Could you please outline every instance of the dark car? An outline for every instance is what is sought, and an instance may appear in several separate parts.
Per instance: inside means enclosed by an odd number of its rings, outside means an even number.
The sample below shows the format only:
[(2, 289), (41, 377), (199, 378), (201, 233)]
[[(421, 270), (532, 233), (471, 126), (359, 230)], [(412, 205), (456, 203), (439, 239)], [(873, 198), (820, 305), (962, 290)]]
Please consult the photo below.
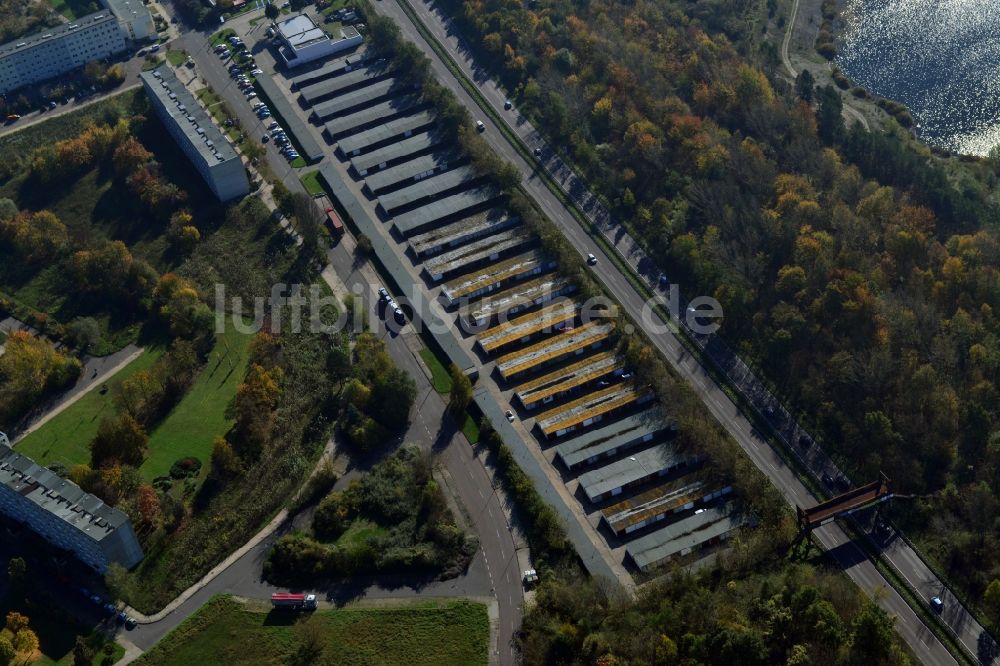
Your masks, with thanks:
[(933, 596), (929, 601), (930, 607), (934, 612), (939, 613), (943, 610), (944, 605), (942, 600), (937, 596)]
[(541, 157), (542, 153), (542, 151), (541, 147), (536, 147), (533, 152), (536, 158), (537, 157)]
[(117, 610), (115, 606), (109, 602), (104, 605), (103, 609), (106, 614), (110, 616), (115, 614)]
[(828, 473), (822, 473), (821, 479), (824, 484), (828, 489), (832, 489), (834, 486), (834, 480), (832, 476)]
[(116, 617), (117, 624), (124, 624), (128, 619), (128, 615), (123, 611), (119, 611)]
[(126, 629), (131, 630), (137, 626), (137, 622), (135, 618), (130, 616), (126, 618), (124, 625), (125, 624)]

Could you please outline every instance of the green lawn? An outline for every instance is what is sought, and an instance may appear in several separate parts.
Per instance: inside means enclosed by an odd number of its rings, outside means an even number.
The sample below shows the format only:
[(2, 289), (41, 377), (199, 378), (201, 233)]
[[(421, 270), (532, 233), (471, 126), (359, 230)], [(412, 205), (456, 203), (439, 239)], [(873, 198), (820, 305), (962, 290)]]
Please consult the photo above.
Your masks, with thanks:
[(165, 351), (161, 348), (153, 348), (145, 351), (106, 383), (110, 389), (102, 394), (99, 388), (91, 391), (17, 444), (15, 449), (42, 464), (61, 463), (67, 467), (76, 464), (88, 464), (90, 459), (89, 444), (96, 434), (98, 426), (102, 418), (116, 413), (114, 402), (115, 389), (123, 381), (139, 371), (150, 367)]
[(242, 605), (226, 595), (214, 598), (134, 663), (142, 665), (187, 666), (191, 664), (221, 664), (262, 665), (295, 663), (303, 632), (299, 625), (308, 621), (320, 625), (319, 637), (326, 642), (323, 655), (311, 663), (335, 663), (339, 665), (402, 664), (409, 666), (468, 666), (487, 663), (489, 629), (485, 606), (463, 600), (423, 602), (389, 607), (323, 610), (301, 615)]
[(388, 533), (388, 530), (364, 518), (359, 517), (353, 520), (346, 531), (337, 539), (337, 545), (341, 546), (354, 547), (365, 544), (369, 538), (384, 536)]
[(167, 60), (176, 67), (182, 66), (186, 62), (187, 56), (184, 51), (174, 50), (168, 50), (166, 53)]
[(301, 176), (300, 179), (307, 192), (312, 196), (316, 196), (325, 193), (325, 189), (318, 179), (319, 174), (318, 169), (307, 173)]
[(301, 168), (307, 166), (306, 160), (300, 156), (295, 159), (291, 161), (290, 166), (293, 168)]
[(80, 18), (86, 15), (100, 10), (100, 6), (91, 0), (49, 0), (47, 4), (54, 10), (70, 21)]
[(475, 419), (470, 414), (466, 413), (464, 422), (462, 426), (462, 431), (471, 444), (478, 444), (480, 437), (480, 431), (479, 426)]
[(446, 394), (450, 393), (452, 386), (452, 380), (449, 372), (436, 356), (428, 348), (422, 348), (419, 353), (421, 357), (432, 373), (432, 385), (437, 392), (441, 394)]
[(182, 400), (150, 435), (147, 458), (139, 469), (147, 479), (167, 475), (174, 462), (185, 456), (195, 456), (204, 463), (203, 476), (207, 473), (213, 438), (226, 434), (234, 421), (226, 417), (227, 409), (245, 375), (249, 356), (249, 344), (254, 336), (236, 331), (232, 326), (228, 326), (227, 331), (219, 336), (207, 364)]

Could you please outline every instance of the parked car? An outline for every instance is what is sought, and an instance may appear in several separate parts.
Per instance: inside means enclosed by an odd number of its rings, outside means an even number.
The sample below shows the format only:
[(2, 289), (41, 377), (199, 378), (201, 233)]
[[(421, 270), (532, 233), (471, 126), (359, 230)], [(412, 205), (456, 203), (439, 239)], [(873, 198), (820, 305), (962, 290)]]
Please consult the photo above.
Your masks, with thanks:
[(402, 325), (406, 323), (405, 314), (401, 308), (398, 307), (393, 310), (393, 315), (395, 320), (397, 324)]
[(486, 128), (485, 129), (485, 125), (482, 120), (477, 120), (476, 123), (476, 128), (478, 132), (484, 132)]
[(125, 621), (124, 625), (125, 625), (126, 629), (131, 630), (137, 626), (137, 622), (135, 618), (128, 616)]
[(389, 293), (385, 287), (380, 287), (378, 290), (379, 301), (387, 301), (389, 298)]
[(541, 157), (542, 153), (542, 151), (541, 147), (536, 147), (533, 152), (536, 158), (537, 157)]
[(512, 104), (511, 100), (507, 99), (506, 99), (504, 103), (504, 108), (505, 110), (509, 110), (512, 108)]
[(128, 619), (128, 615), (123, 611), (119, 611), (116, 617), (116, 621), (120, 624), (124, 624)]
[(935, 612), (938, 613), (942, 612), (944, 604), (942, 600), (937, 596), (933, 596), (929, 601), (931, 609)]
[(261, 141), (263, 143), (267, 143), (270, 139), (270, 137), (268, 135), (264, 134), (263, 136), (262, 134)]
[(268, 127), (269, 130), (274, 130), (280, 128), (280, 124), (276, 121), (270, 123)]
[(255, 91), (249, 90), (246, 94), (247, 99), (252, 99), (257, 97), (257, 95)]
[(109, 602), (104, 605), (103, 609), (106, 614), (110, 616), (116, 614), (117, 610), (115, 606)]
[(509, 422), (513, 422), (515, 417), (512, 411), (508, 409), (505, 413), (506, 418)]
[(149, 52), (152, 53), (158, 52), (160, 48), (160, 44), (155, 44), (149, 47)]
[(586, 260), (589, 265), (596, 265), (597, 263), (597, 259), (595, 255), (591, 253), (587, 253)]
[(255, 76), (263, 74), (263, 70), (262, 70), (258, 68), (253, 68), (250, 73)]

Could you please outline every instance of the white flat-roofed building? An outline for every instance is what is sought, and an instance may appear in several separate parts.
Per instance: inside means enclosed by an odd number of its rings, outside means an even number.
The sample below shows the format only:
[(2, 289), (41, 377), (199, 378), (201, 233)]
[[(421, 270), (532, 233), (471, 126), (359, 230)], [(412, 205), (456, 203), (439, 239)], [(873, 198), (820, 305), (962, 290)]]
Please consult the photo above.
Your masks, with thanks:
[(0, 446), (0, 512), (13, 520), (23, 523), (53, 545), (73, 553), (77, 558), (100, 573), (104, 573), (110, 563), (115, 562), (130, 570), (142, 560), (143, 553), (130, 522), (125, 514), (107, 505), (99, 498), (85, 492), (76, 485), (7, 446)]
[(115, 15), (127, 39), (138, 41), (157, 37), (155, 26), (151, 13), (142, 0), (101, 0), (105, 7)]
[(117, 17), (108, 10), (85, 16), (70, 23), (46, 29), (42, 32), (0, 45), (0, 93), (6, 93), (59, 75), (84, 65), (92, 60), (100, 60), (126, 50), (126, 39)]
[(226, 201), (246, 195), (249, 191), (249, 182), (241, 159), (227, 139), (215, 124), (208, 112), (167, 67), (161, 67), (153, 71), (144, 72), (140, 74), (150, 102), (168, 131), (219, 200)]
[(291, 68), (353, 48), (362, 43), (362, 37), (354, 27), (344, 26), (338, 30), (338, 34), (330, 35), (315, 24), (309, 16), (301, 14), (277, 23), (278, 34), (283, 44), (279, 51), (287, 67)]

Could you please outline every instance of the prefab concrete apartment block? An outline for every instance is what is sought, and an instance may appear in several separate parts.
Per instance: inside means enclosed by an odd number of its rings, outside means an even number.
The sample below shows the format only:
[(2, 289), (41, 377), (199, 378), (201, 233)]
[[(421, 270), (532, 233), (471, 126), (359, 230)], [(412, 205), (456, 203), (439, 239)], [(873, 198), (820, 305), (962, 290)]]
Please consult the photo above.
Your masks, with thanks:
[(117, 563), (129, 569), (142, 561), (143, 553), (130, 522), (125, 514), (107, 505), (99, 498), (84, 492), (81, 488), (5, 445), (0, 445), (0, 512), (11, 519), (27, 525), (30, 529), (55, 546), (70, 552), (84, 563), (103, 574), (111, 563)]
[(243, 163), (228, 140), (215, 124), (208, 112), (175, 76), (167, 66), (139, 74), (150, 102), (169, 133), (218, 199), (222, 202), (247, 195), (249, 191), (249, 183)]

